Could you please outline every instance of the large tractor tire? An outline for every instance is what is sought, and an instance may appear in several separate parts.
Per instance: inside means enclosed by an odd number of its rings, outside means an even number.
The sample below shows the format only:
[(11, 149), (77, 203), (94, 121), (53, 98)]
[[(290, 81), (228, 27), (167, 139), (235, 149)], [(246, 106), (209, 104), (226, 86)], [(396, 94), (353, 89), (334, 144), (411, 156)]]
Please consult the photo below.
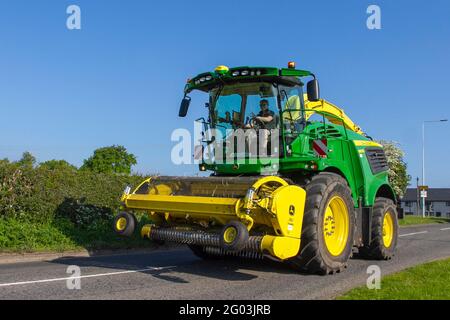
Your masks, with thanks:
[(313, 177), (311, 181), (306, 185), (306, 198), (301, 239), (301, 246), (298, 255), (291, 260), (293, 267), (309, 273), (330, 274), (342, 271), (347, 265), (348, 260), (351, 256), (352, 250), (355, 227), (355, 215), (354, 204), (350, 190), (345, 179), (338, 174), (322, 172)]
[(392, 258), (395, 252), (397, 243), (398, 233), (398, 223), (397, 210), (395, 204), (391, 199), (379, 197), (375, 201), (373, 209), (371, 228), (371, 240), (370, 245), (359, 249), (360, 254), (364, 257), (372, 259), (383, 260), (388, 260)]

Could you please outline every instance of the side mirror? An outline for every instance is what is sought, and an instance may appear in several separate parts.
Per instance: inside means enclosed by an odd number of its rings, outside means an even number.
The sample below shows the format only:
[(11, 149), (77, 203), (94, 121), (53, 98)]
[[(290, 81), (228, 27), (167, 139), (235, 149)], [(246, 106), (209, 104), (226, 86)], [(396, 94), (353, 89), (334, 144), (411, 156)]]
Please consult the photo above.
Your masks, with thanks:
[(308, 100), (311, 101), (316, 101), (320, 100), (320, 95), (319, 84), (317, 79), (313, 79), (307, 83), (307, 92)]
[(179, 117), (185, 117), (187, 114), (189, 107), (191, 99), (189, 96), (185, 95), (181, 103), (179, 111)]

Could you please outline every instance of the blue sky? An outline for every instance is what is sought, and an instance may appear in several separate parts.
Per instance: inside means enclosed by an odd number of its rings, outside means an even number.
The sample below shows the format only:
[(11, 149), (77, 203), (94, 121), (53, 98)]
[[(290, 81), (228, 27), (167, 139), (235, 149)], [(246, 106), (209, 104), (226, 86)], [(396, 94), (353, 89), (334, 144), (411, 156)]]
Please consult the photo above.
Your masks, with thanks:
[[(340, 106), (372, 137), (398, 141), (405, 151), (409, 170), (415, 185), (415, 177), (421, 175), (421, 124), (424, 119), (431, 120), (450, 117), (450, 3), (444, 0), (422, 1), (366, 1), (362, 0), (336, 1), (164, 1), (42, 0), (38, 1), (0, 0), (0, 158), (19, 159), (23, 151), (29, 150), (41, 161), (52, 159), (65, 159), (78, 166), (98, 147), (116, 144), (123, 145), (138, 158), (137, 171), (170, 174), (194, 174), (197, 166), (174, 166), (169, 157), (174, 143), (169, 139), (174, 128), (193, 126), (192, 120), (204, 112), (202, 96), (195, 96), (188, 118), (177, 118), (179, 104), (186, 79), (221, 64), (230, 66), (249, 65), (285, 66), (289, 60), (295, 60), (298, 67), (313, 71), (320, 79), (322, 96)], [(427, 156), (426, 160), (427, 184), (436, 187), (450, 187), (450, 146), (449, 141), (450, 123), (427, 125), (426, 136)], [(80, 5), (82, 12), (82, 30), (66, 29), (66, 7), (71, 4)], [(366, 29), (366, 9), (371, 4), (380, 5), (382, 15), (382, 30)]]

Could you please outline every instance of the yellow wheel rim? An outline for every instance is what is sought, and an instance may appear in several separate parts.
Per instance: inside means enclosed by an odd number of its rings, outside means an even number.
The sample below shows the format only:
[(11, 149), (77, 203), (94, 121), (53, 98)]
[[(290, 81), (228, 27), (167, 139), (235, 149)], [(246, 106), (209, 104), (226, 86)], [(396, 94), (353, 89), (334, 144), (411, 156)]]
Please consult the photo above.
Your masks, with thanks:
[(383, 221), (383, 227), (382, 231), (383, 243), (386, 248), (388, 248), (391, 246), (394, 235), (394, 222), (392, 217), (392, 213), (389, 211), (385, 213)]
[(127, 220), (123, 217), (122, 217), (118, 219), (116, 223), (116, 228), (118, 231), (122, 231), (126, 228), (127, 222)]
[(228, 227), (224, 232), (223, 236), (226, 243), (232, 243), (236, 238), (237, 234), (237, 230), (233, 227)]
[(334, 196), (329, 202), (326, 208), (323, 224), (323, 232), (326, 246), (330, 254), (334, 256), (339, 256), (344, 250), (348, 241), (349, 229), (349, 214), (348, 209), (343, 199), (338, 196)]

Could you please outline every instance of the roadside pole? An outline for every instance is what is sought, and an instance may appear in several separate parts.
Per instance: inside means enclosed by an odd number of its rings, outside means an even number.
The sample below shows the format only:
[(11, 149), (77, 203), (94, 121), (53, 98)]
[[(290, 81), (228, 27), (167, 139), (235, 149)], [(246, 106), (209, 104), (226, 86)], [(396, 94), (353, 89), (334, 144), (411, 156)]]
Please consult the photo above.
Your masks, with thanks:
[[(423, 121), (422, 124), (422, 187), (426, 187), (425, 183), (425, 123), (448, 122), (448, 119), (442, 119), (440, 120), (433, 120)], [(421, 189), (422, 207), (422, 215), (424, 219), (425, 217), (425, 208), (426, 202), (425, 198), (427, 197), (427, 194), (426, 189)]]

